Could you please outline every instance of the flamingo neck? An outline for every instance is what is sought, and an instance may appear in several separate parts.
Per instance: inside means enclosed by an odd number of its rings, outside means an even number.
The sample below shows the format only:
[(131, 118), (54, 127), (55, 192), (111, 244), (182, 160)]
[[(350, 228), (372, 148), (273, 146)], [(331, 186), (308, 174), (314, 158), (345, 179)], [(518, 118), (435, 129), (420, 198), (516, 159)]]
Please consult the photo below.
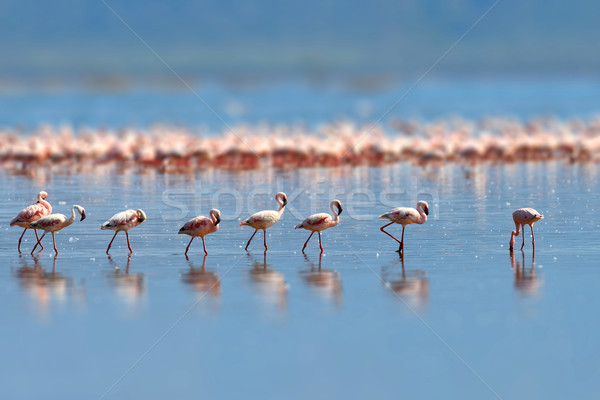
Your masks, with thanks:
[(76, 217), (76, 211), (75, 213), (76, 208), (74, 207), (72, 207), (72, 210), (71, 217), (65, 222), (70, 225), (71, 224), (75, 221)]
[(52, 212), (52, 208), (49, 202), (44, 199), (40, 196), (38, 198), (38, 203), (42, 204), (48, 211), (50, 213)]
[(337, 223), (338, 221), (339, 223), (339, 215), (336, 208), (333, 206), (336, 206), (332, 203), (331, 205), (330, 203), (330, 208), (332, 212), (333, 217), (333, 221)]
[(210, 214), (213, 225), (216, 225), (219, 220), (219, 219), (215, 212), (211, 211)]
[(280, 199), (278, 196), (277, 201), (280, 205), (280, 209), (279, 207), (278, 212), (279, 214), (283, 213), (284, 209), (285, 209), (285, 205), (284, 204), (282, 199), (281, 201), (281, 197)]
[(427, 220), (427, 216), (420, 205), (418, 205), (417, 208), (418, 213), (420, 214), (420, 218), (418, 222), (416, 223), (420, 224), (424, 224)]

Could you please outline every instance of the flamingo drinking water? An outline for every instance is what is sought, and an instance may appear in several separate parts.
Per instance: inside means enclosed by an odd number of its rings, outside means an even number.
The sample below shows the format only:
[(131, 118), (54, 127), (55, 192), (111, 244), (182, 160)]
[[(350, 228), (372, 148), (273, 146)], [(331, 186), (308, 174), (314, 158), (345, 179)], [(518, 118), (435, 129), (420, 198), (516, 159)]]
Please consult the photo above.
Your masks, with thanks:
[[(404, 246), (404, 232), (406, 225), (415, 223), (420, 224), (424, 224), (427, 220), (427, 216), (429, 213), (428, 203), (424, 201), (419, 201), (417, 204), (416, 209), (412, 208), (402, 207), (393, 209), (379, 217), (381, 219), (389, 219), (391, 222), (381, 227), (380, 230), (395, 240), (400, 244), (398, 252), (402, 253)], [(402, 234), (401, 241), (397, 239), (392, 235), (383, 229), (393, 223), (396, 223), (402, 225)]]
[(55, 254), (59, 254), (56, 247), (55, 236), (55, 232), (61, 230), (66, 227), (72, 225), (76, 218), (76, 209), (81, 216), (80, 221), (83, 221), (86, 217), (85, 209), (78, 205), (73, 205), (72, 210), (71, 217), (69, 218), (62, 214), (51, 214), (43, 217), (31, 223), (29, 228), (44, 230), (44, 233), (37, 243), (34, 247), (31, 253), (33, 253), (38, 244), (41, 246), (41, 241), (44, 237), (46, 233), (51, 232), (52, 236)]
[[(326, 213), (322, 213), (311, 215), (302, 222), (294, 227), (296, 229), (301, 228), (312, 231), (305, 243), (302, 249), (303, 253), (309, 241), (314, 233), (317, 232), (319, 237), (319, 244), (322, 255), (323, 249), (321, 241), (321, 231), (338, 225), (339, 221), (339, 216), (343, 211), (340, 200), (333, 200), (330, 204), (330, 208), (334, 217)], [(333, 209), (335, 205), (336, 209)]]
[[(516, 230), (511, 232), (511, 237), (509, 245), (511, 246), (509, 248), (512, 252), (515, 242), (515, 236), (519, 236), (521, 232), (521, 227), (523, 230), (525, 225), (529, 225), (531, 229), (532, 239), (532, 245), (535, 249), (535, 238), (533, 228), (533, 224), (539, 220), (544, 218), (544, 216), (532, 208), (522, 208), (513, 212), (513, 219), (515, 223)], [(523, 238), (521, 249), (522, 250), (524, 246), (524, 231), (522, 240)]]
[(139, 225), (147, 219), (144, 211), (140, 209), (136, 210), (131, 210), (131, 209), (116, 214), (107, 221), (101, 226), (101, 230), (114, 230), (115, 233), (106, 250), (107, 255), (116, 236), (120, 231), (124, 231), (126, 235), (128, 247), (131, 254), (133, 252), (129, 241), (128, 230)]
[[(9, 226), (19, 226), (25, 228), (18, 242), (18, 250), (20, 253), (20, 247), (22, 239), (26, 231), (30, 226), (31, 223), (43, 217), (51, 214), (52, 210), (50, 203), (45, 200), (48, 195), (44, 190), (38, 193), (38, 201), (22, 210), (18, 214), (11, 222)], [(40, 240), (36, 230), (34, 230), (38, 244)]]
[(187, 253), (192, 242), (195, 237), (200, 237), (202, 238), (205, 255), (208, 255), (205, 244), (204, 236), (210, 233), (216, 232), (219, 228), (219, 224), (221, 220), (221, 212), (217, 209), (212, 209), (209, 214), (210, 218), (203, 216), (196, 217), (185, 223), (183, 227), (179, 230), (178, 234), (186, 234), (192, 237), (186, 249), (185, 254), (187, 257)]
[(266, 229), (274, 225), (280, 218), (284, 210), (287, 203), (287, 198), (286, 193), (280, 192), (275, 196), (275, 200), (280, 204), (280, 208), (276, 211), (272, 210), (267, 210), (255, 213), (249, 217), (244, 221), (239, 224), (242, 225), (247, 225), (253, 227), (255, 231), (247, 243), (245, 250), (247, 251), (249, 244), (257, 232), (262, 229), (264, 234), (264, 241), (265, 253), (268, 249), (266, 239)]

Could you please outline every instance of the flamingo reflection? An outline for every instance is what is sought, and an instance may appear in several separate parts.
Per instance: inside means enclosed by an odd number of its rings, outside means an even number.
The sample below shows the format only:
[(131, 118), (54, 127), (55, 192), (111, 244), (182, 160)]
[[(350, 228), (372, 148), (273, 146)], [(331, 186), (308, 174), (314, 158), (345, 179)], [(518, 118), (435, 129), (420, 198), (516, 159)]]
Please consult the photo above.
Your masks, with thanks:
[(84, 291), (77, 291), (74, 283), (72, 279), (65, 277), (61, 274), (56, 272), (57, 256), (53, 256), (53, 264), (51, 272), (47, 272), (40, 261), (40, 255), (32, 256), (33, 266), (27, 263), (25, 256), (19, 256), (22, 266), (17, 269), (16, 276), (19, 280), (21, 285), (35, 300), (43, 314), (47, 314), (49, 308), (53, 299), (57, 300), (62, 303), (66, 302), (70, 294), (74, 298), (80, 300), (85, 299)]
[(525, 253), (521, 251), (522, 256), (520, 261), (516, 259), (514, 252), (510, 252), (511, 266), (515, 275), (514, 285), (516, 290), (520, 293), (527, 296), (533, 296), (537, 295), (540, 289), (543, 284), (543, 280), (539, 277), (535, 275), (535, 250), (532, 254), (531, 268), (527, 269), (525, 267)]
[[(417, 305), (423, 305), (427, 303), (429, 296), (429, 281), (424, 270), (414, 269), (416, 270), (405, 270), (404, 256), (401, 252), (399, 261), (395, 261), (392, 265), (382, 267), (382, 279), (386, 287), (403, 298)], [(401, 269), (398, 269), (397, 263), (401, 262)]]
[(126, 265), (124, 272), (109, 254), (107, 258), (110, 264), (114, 269), (114, 273), (108, 276), (115, 288), (117, 295), (129, 304), (135, 304), (139, 301), (145, 290), (144, 281), (144, 274), (139, 273), (133, 274), (129, 273), (131, 258), (131, 254), (128, 254)]
[(305, 254), (304, 257), (307, 263), (310, 267), (310, 270), (301, 271), (300, 273), (303, 277), (305, 282), (325, 298), (332, 299), (338, 304), (340, 304), (342, 300), (342, 286), (339, 272), (334, 270), (327, 270), (322, 268), (322, 254), (319, 255), (318, 267), (316, 269), (314, 263), (311, 262), (309, 257)]
[(187, 284), (188, 284), (196, 291), (204, 293), (208, 292), (217, 298), (221, 293), (220, 279), (218, 274), (214, 272), (206, 270), (206, 264), (207, 256), (205, 255), (203, 259), (202, 266), (199, 268), (195, 267), (189, 257), (186, 256), (189, 266), (189, 271), (182, 274), (182, 281)]
[(255, 284), (259, 291), (262, 299), (270, 303), (273, 303), (277, 305), (281, 308), (285, 308), (287, 305), (287, 299), (288, 285), (283, 274), (282, 273), (268, 268), (267, 259), (267, 255), (266, 251), (263, 255), (263, 262), (261, 263), (248, 252), (248, 256), (251, 262), (252, 268), (249, 272), (251, 281)]

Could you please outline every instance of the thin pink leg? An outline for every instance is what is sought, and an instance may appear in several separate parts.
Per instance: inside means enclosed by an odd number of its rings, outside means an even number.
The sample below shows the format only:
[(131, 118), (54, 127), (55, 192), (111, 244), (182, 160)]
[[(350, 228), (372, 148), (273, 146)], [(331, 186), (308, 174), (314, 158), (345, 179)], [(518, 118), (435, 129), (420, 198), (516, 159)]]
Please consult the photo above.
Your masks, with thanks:
[(133, 252), (131, 247), (130, 244), (129, 240), (128, 233), (129, 232), (125, 231), (127, 240), (128, 248), (129, 248), (129, 252), (131, 253)]
[(530, 225), (532, 237), (532, 245), (534, 249), (535, 247), (535, 238), (534, 234), (533, 225)]
[[(18, 250), (19, 254), (21, 252), (20, 249), (21, 242), (23, 237), (25, 233), (28, 228), (24, 228), (24, 232), (23, 230), (22, 234), (19, 239), (18, 244)], [(39, 242), (39, 239), (38, 240)]]
[[(38, 239), (38, 244), (37, 242), (36, 244), (32, 250), (31, 254), (33, 255), (34, 252), (38, 245), (39, 244), (41, 247), (41, 242), (44, 237), (46, 233), (45, 231), (44, 233), (41, 237), (41, 238)], [(43, 247), (42, 248), (43, 250)]]
[(110, 242), (106, 251), (106, 254), (109, 254), (109, 251), (113, 242), (115, 238), (118, 233), (118, 231), (116, 231), (111, 241)]
[(404, 239), (405, 225), (403, 225), (402, 233), (401, 238), (400, 248), (400, 252), (403, 252)]
[(204, 236), (200, 237), (202, 238), (204, 253), (205, 251), (205, 256), (209, 255), (208, 254), (207, 250), (206, 249)]
[(524, 244), (524, 225), (520, 226), (522, 227), (522, 243), (521, 250), (523, 250)]
[(264, 241), (265, 253), (268, 249), (266, 239), (266, 229), (263, 229), (264, 237)]
[(38, 236), (37, 230), (35, 229), (34, 228), (34, 232), (41, 248), (42, 251), (44, 248)]
[(309, 241), (314, 233), (314, 230), (309, 236), (304, 245), (302, 249), (303, 254), (304, 252), (304, 251)]
[(183, 253), (187, 256), (188, 251), (192, 242), (194, 238), (195, 237), (192, 237), (187, 247), (186, 248), (185, 253)]
[(55, 238), (55, 232), (52, 232), (52, 236), (54, 249), (55, 253), (58, 254), (58, 251), (56, 247)]
[(319, 238), (319, 242), (320, 250), (321, 250), (320, 254), (323, 254), (324, 251), (322, 246), (321, 239), (321, 233), (319, 230), (318, 234)]
[(256, 234), (258, 231), (258, 229), (257, 229), (250, 238), (249, 241), (248, 241), (246, 246), (245, 249), (247, 252), (248, 247), (251, 242), (253, 238)]
[(392, 235), (383, 229), (386, 227), (394, 223), (395, 222), (391, 222), (381, 227), (380, 230), (386, 234), (391, 237), (395, 240), (400, 244), (400, 248), (399, 251), (402, 251), (403, 247), (403, 241), (404, 229), (404, 225), (403, 228), (402, 237), (402, 241), (399, 240)]

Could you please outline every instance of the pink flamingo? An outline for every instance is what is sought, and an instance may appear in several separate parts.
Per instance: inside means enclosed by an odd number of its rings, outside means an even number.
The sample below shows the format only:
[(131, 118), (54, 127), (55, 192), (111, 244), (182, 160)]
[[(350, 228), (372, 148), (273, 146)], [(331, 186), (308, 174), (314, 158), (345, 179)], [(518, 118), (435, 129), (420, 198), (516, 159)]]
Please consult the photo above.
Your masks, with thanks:
[[(404, 245), (404, 233), (406, 225), (415, 223), (420, 224), (424, 224), (427, 220), (427, 216), (429, 213), (428, 203), (424, 201), (418, 201), (416, 208), (417, 209), (405, 207), (396, 208), (391, 210), (387, 213), (383, 214), (378, 218), (383, 219), (389, 219), (391, 222), (381, 227), (380, 230), (395, 240), (400, 244), (398, 252), (402, 254)], [(402, 234), (401, 241), (397, 239), (392, 235), (383, 229), (393, 223), (402, 224)]]
[[(513, 212), (513, 219), (515, 223), (516, 230), (511, 232), (510, 246), (509, 250), (513, 250), (515, 242), (515, 236), (519, 236), (522, 226), (524, 230), (524, 225), (529, 225), (531, 229), (532, 239), (532, 245), (535, 249), (535, 240), (533, 228), (533, 224), (539, 220), (544, 218), (544, 216), (532, 208), (522, 208)], [(522, 250), (524, 246), (524, 232), (522, 240), (523, 238), (521, 249)]]
[[(26, 231), (30, 226), (31, 223), (43, 217), (51, 214), (52, 210), (50, 203), (45, 200), (49, 195), (44, 191), (39, 192), (37, 202), (21, 210), (15, 218), (11, 221), (10, 226), (19, 226), (24, 228), (24, 230), (18, 241), (18, 250), (20, 254), (20, 247), (22, 239)], [(38, 244), (40, 240), (36, 230), (34, 230)]]
[(131, 254), (133, 252), (129, 241), (128, 230), (139, 225), (147, 219), (146, 215), (142, 209), (134, 210), (130, 209), (116, 214), (107, 221), (101, 226), (101, 230), (114, 230), (115, 233), (106, 250), (107, 255), (116, 236), (120, 231), (124, 231), (126, 235), (128, 247)]
[(216, 232), (219, 228), (219, 224), (221, 220), (221, 212), (217, 209), (212, 209), (209, 213), (210, 217), (200, 216), (196, 217), (185, 223), (183, 227), (179, 230), (178, 234), (186, 234), (192, 237), (186, 249), (185, 253), (186, 257), (191, 244), (195, 237), (201, 237), (202, 239), (205, 255), (209, 255), (206, 249), (204, 236), (211, 233)]
[[(317, 232), (319, 237), (319, 247), (320, 245), (321, 255), (324, 252), (321, 241), (321, 231), (338, 225), (339, 221), (339, 216), (343, 211), (340, 200), (333, 200), (330, 204), (330, 208), (334, 217), (326, 213), (322, 213), (311, 215), (302, 222), (295, 226), (295, 230), (301, 228), (312, 231), (305, 243), (302, 249), (303, 254), (309, 241), (314, 233)], [(334, 205), (338, 210), (334, 209)]]
[(31, 253), (32, 255), (38, 244), (41, 246), (41, 242), (46, 234), (51, 231), (55, 253), (58, 254), (58, 251), (56, 247), (55, 236), (55, 232), (73, 224), (76, 218), (75, 210), (77, 210), (81, 216), (80, 221), (83, 221), (86, 217), (85, 209), (78, 205), (73, 205), (72, 210), (71, 217), (69, 218), (62, 214), (51, 214), (40, 218), (30, 224), (30, 228), (44, 230), (44, 233), (38, 241), (38, 242), (34, 247)]
[(247, 251), (249, 245), (258, 231), (262, 229), (264, 234), (264, 241), (265, 253), (268, 249), (266, 239), (266, 229), (274, 225), (280, 218), (284, 210), (287, 203), (287, 198), (286, 193), (280, 192), (275, 195), (275, 200), (280, 204), (280, 208), (276, 211), (272, 210), (267, 210), (255, 213), (249, 217), (244, 221), (239, 224), (242, 225), (247, 225), (253, 227), (255, 231), (247, 243), (245, 250)]

